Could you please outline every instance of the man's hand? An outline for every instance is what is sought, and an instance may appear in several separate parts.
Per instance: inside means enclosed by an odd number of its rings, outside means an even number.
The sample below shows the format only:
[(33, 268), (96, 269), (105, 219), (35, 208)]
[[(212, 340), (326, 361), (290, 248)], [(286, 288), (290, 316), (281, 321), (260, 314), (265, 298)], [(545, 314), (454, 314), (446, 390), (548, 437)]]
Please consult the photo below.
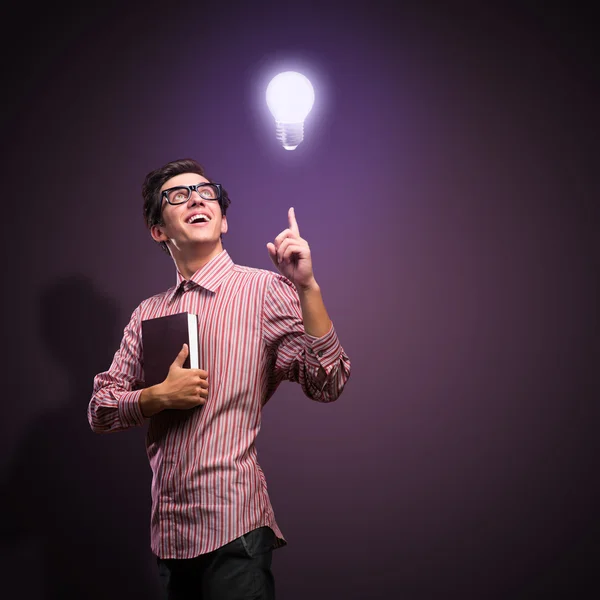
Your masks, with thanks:
[(276, 237), (274, 242), (266, 244), (271, 259), (280, 273), (294, 283), (298, 291), (305, 290), (315, 287), (316, 283), (313, 273), (311, 254), (307, 241), (300, 237), (298, 225), (295, 216), (294, 208), (289, 208), (288, 217), (289, 226)]
[(189, 409), (205, 403), (208, 396), (208, 373), (201, 369), (182, 368), (189, 352), (188, 345), (184, 344), (181, 350), (170, 367), (166, 379), (161, 383), (143, 390), (139, 402), (142, 413), (146, 418), (166, 409)]
[(310, 249), (307, 241), (300, 237), (298, 225), (295, 216), (294, 208), (290, 208), (288, 212), (289, 227), (280, 233), (275, 239), (273, 243), (268, 243), (267, 248), (272, 261), (281, 274), (293, 282), (298, 292), (305, 331), (315, 337), (320, 337), (326, 334), (330, 329), (331, 323), (323, 302), (320, 289), (314, 277)]

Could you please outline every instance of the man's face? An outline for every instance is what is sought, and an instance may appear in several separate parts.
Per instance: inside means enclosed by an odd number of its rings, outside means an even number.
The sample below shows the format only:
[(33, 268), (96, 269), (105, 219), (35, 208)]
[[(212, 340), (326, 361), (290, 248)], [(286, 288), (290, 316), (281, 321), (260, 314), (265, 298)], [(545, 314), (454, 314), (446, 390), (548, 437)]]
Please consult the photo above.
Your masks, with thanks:
[[(157, 241), (165, 241), (173, 249), (184, 251), (188, 247), (199, 244), (221, 247), (220, 236), (227, 232), (227, 220), (222, 215), (218, 201), (207, 199), (194, 190), (187, 201), (176, 205), (169, 204), (166, 199), (162, 198), (162, 213), (164, 225), (154, 225), (151, 230), (152, 237)], [(165, 190), (179, 186), (194, 185), (201, 183), (209, 183), (207, 179), (198, 174), (192, 173), (184, 173), (173, 177), (165, 182), (161, 188), (161, 194)], [(187, 194), (187, 190), (183, 190), (184, 196)]]

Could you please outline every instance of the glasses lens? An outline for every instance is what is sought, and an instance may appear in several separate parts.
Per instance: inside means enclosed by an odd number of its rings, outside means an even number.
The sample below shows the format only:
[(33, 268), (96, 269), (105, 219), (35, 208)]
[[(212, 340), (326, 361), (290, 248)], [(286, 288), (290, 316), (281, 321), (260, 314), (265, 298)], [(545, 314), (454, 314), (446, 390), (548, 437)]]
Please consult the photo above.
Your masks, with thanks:
[(198, 192), (201, 197), (206, 200), (217, 200), (219, 195), (218, 190), (216, 186), (212, 184), (206, 184), (198, 187)]
[(189, 190), (184, 187), (179, 188), (175, 188), (170, 190), (167, 195), (168, 197), (168, 201), (173, 204), (177, 204), (182, 203), (187, 201), (189, 196)]

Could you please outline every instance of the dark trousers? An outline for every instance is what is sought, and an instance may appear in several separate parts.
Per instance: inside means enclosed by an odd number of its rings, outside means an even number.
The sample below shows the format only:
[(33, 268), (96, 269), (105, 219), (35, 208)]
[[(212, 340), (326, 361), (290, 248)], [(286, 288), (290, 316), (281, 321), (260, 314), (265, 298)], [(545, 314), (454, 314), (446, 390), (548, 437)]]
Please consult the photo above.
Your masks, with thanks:
[(165, 600), (274, 600), (274, 580), (271, 570), (272, 548), (276, 536), (269, 527), (260, 527), (207, 554), (190, 559), (157, 559), (160, 580), (163, 588)]

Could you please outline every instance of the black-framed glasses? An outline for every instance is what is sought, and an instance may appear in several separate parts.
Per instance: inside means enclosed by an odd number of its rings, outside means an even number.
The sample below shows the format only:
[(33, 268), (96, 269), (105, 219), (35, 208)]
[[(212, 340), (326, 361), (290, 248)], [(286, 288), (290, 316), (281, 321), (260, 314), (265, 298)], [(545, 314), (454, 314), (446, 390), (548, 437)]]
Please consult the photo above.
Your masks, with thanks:
[(221, 201), (222, 191), (221, 185), (217, 183), (210, 183), (202, 182), (198, 184), (187, 186), (183, 185), (163, 190), (161, 197), (165, 198), (169, 204), (176, 205), (184, 203), (188, 201), (193, 191), (197, 192), (201, 199), (211, 201)]

